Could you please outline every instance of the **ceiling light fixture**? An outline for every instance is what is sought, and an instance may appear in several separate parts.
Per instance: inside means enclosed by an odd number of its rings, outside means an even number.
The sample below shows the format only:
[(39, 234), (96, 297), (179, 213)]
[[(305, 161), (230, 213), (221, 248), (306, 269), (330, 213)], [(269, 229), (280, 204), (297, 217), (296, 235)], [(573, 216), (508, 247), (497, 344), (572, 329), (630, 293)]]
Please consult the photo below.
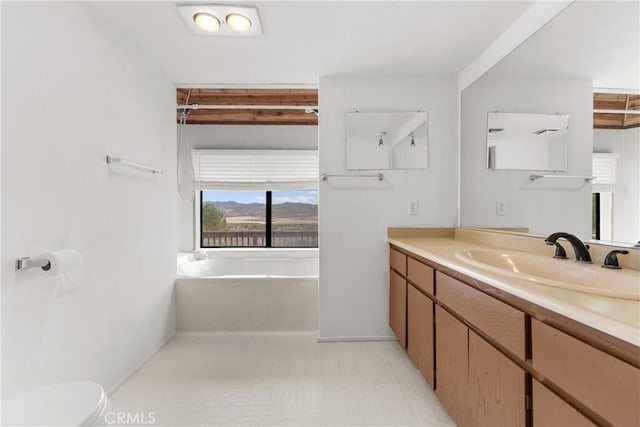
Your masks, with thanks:
[(232, 29), (236, 31), (243, 32), (250, 30), (252, 26), (252, 22), (249, 18), (242, 14), (236, 13), (232, 13), (227, 15), (225, 20), (228, 26)]
[(217, 32), (220, 28), (220, 21), (213, 15), (208, 13), (202, 12), (194, 14), (193, 19), (195, 25), (203, 31), (210, 33)]
[(262, 35), (262, 28), (257, 8), (248, 6), (223, 5), (209, 4), (178, 4), (177, 7), (180, 14), (190, 28), (197, 34), (212, 36), (257, 36)]

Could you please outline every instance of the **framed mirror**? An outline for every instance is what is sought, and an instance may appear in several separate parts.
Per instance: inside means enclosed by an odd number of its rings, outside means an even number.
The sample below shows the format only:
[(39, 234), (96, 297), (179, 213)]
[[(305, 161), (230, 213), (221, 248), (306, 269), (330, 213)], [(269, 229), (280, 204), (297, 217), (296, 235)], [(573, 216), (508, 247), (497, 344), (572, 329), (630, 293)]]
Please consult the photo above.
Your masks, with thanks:
[(361, 112), (357, 111), (346, 114), (346, 170), (416, 169), (424, 169), (428, 167), (428, 145), (427, 112)]
[[(462, 93), (461, 116), (461, 198), (460, 205), (461, 225), (467, 227), (519, 229), (538, 235), (547, 235), (557, 231), (565, 231), (592, 242), (604, 241), (631, 247), (640, 242), (640, 119), (640, 15), (640, 2), (574, 2), (470, 86)], [(556, 144), (547, 141), (545, 149), (530, 150), (525, 147), (511, 148), (507, 132), (510, 117), (490, 114), (495, 111), (532, 113), (527, 121), (561, 111), (557, 124), (531, 126), (527, 131), (560, 137)], [(532, 170), (539, 170), (544, 179), (531, 181)], [(567, 116), (571, 119), (570, 131), (562, 132)], [(612, 114), (614, 108), (621, 108), (621, 114)], [(614, 106), (618, 100), (622, 107)]]
[(487, 169), (550, 171), (567, 171), (568, 115), (549, 114), (506, 113), (493, 112), (488, 114), (487, 123)]

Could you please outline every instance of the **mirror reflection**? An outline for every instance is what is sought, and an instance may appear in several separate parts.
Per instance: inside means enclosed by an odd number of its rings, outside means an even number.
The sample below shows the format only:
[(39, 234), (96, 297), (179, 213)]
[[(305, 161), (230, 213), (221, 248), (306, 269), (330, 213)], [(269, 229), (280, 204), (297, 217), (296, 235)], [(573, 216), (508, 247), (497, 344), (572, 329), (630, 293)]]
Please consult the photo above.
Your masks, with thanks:
[(542, 114), (508, 113), (493, 112), (488, 114), (487, 127), (487, 168), (492, 169), (519, 170), (552, 171), (566, 171), (567, 165), (568, 115)]
[[(640, 4), (636, 2), (575, 2), (465, 90), (462, 95), (461, 144), (461, 222), (462, 226), (521, 229), (540, 236), (563, 230), (586, 240), (614, 242), (632, 246), (640, 240), (640, 100)], [(544, 150), (501, 151), (507, 134), (489, 129), (508, 128), (501, 122), (487, 122), (487, 116), (496, 111), (541, 114), (558, 112), (571, 118), (571, 131), (563, 135), (566, 148), (547, 156), (547, 166), (542, 160)], [(533, 170), (546, 171), (556, 179), (529, 180)], [(507, 153), (512, 163), (505, 165), (503, 152)], [(547, 128), (563, 128), (560, 124)]]
[(347, 170), (386, 169), (423, 169), (428, 167), (428, 146), (427, 113), (423, 112), (352, 112), (346, 114), (346, 166)]

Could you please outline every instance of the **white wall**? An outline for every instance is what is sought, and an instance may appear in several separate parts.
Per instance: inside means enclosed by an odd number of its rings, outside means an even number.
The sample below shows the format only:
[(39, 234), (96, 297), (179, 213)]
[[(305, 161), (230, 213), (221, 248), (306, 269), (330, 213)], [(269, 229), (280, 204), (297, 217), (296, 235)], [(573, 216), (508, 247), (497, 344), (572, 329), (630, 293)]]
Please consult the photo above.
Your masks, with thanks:
[(618, 153), (619, 157), (617, 161), (617, 180), (616, 191), (613, 196), (613, 220), (612, 241), (635, 243), (640, 240), (640, 128), (633, 128), (624, 130), (612, 130), (598, 129), (594, 130), (594, 152), (613, 153)]
[[(566, 231), (587, 239), (591, 238), (591, 185), (581, 180), (542, 180), (531, 183), (529, 177), (534, 171), (486, 170), (486, 149), (487, 113), (495, 111), (529, 113), (560, 113), (569, 115), (568, 172), (563, 174), (589, 176), (591, 172), (591, 155), (593, 143), (592, 106), (592, 82), (585, 80), (562, 80), (483, 77), (464, 91), (462, 99), (461, 155), (461, 224), (465, 226), (488, 227), (528, 227), (534, 234), (547, 234), (557, 231)], [(507, 214), (503, 216), (496, 215), (496, 204), (498, 200), (506, 202)]]
[[(193, 149), (318, 149), (318, 127), (305, 125), (296, 126), (280, 125), (186, 125), (184, 131), (183, 138)], [(194, 249), (194, 203), (185, 203), (180, 198), (178, 206), (179, 251), (190, 251)]]
[[(175, 89), (158, 68), (97, 20), (85, 3), (3, 3), (2, 19), (2, 291), (3, 397), (40, 385), (68, 380), (92, 380), (109, 389), (152, 354), (175, 329), (172, 295), (175, 274), (176, 220), (175, 150)], [(39, 270), (14, 272), (14, 259), (67, 248), (80, 250), (84, 258), (84, 286), (78, 293), (54, 299), (54, 279)], [(106, 166), (105, 154), (120, 156), (165, 169), (166, 173), (157, 176)]]
[[(320, 287), (319, 336), (321, 340), (383, 338), (392, 336), (388, 323), (388, 247), (386, 243), (387, 226), (455, 226), (457, 202), (456, 139), (456, 85), (454, 79), (339, 77), (325, 77), (320, 79), (319, 93), (320, 127), (319, 149), (321, 173), (345, 173), (345, 113), (356, 110), (376, 110), (427, 111), (429, 123), (429, 168), (425, 170), (396, 171), (384, 171), (385, 180), (382, 184), (373, 179), (331, 179), (326, 183), (320, 183), (319, 202)], [(410, 200), (419, 200), (419, 216), (408, 216), (408, 204)]]

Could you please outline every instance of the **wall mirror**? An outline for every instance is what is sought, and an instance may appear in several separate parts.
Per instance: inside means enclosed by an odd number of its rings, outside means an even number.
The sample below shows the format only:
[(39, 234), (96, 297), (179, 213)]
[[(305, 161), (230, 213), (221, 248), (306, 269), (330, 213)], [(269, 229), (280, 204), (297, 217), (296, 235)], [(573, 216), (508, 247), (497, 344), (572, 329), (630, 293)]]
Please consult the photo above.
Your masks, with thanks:
[(506, 113), (492, 112), (487, 114), (487, 169), (517, 170), (554, 171), (567, 171), (568, 115), (550, 114)]
[(423, 169), (428, 167), (428, 145), (427, 112), (359, 112), (346, 113), (346, 166), (347, 170), (414, 169)]
[[(585, 240), (613, 242), (631, 247), (640, 240), (640, 119), (640, 78), (640, 2), (574, 2), (463, 92), (461, 108), (461, 226), (528, 230), (530, 234), (545, 235), (558, 231), (567, 231)], [(564, 132), (563, 122), (550, 125), (537, 124), (527, 130), (563, 138), (566, 147), (553, 152), (502, 149), (508, 136), (506, 122), (493, 120), (508, 116), (490, 114), (495, 111), (530, 113), (537, 115), (559, 112), (570, 120), (570, 131)], [(623, 106), (622, 125), (616, 123), (615, 114), (608, 114), (619, 97)], [(608, 177), (591, 181), (583, 178), (601, 174), (603, 159), (607, 161)], [(546, 178), (530, 181), (533, 172)], [(512, 161), (505, 166), (505, 155)], [(544, 133), (547, 128), (559, 130)]]

